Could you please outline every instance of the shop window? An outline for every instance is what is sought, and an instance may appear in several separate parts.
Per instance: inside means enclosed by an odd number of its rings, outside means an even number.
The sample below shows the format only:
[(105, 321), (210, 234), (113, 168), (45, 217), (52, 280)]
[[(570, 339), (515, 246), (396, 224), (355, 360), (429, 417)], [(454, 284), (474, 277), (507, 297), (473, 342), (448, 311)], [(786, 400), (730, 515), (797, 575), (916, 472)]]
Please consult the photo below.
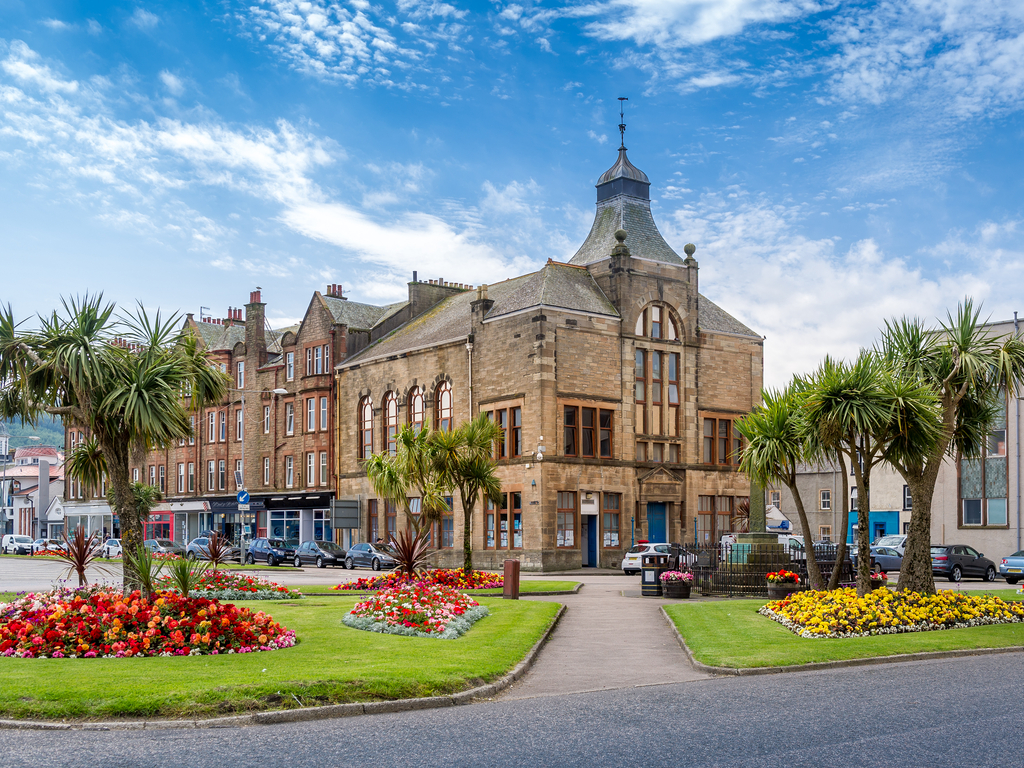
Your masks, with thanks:
[(573, 548), (575, 544), (576, 500), (576, 492), (569, 492), (559, 491), (557, 495), (556, 526), (556, 546), (560, 548)]
[(614, 493), (603, 493), (602, 527), (602, 543), (604, 548), (620, 548), (620, 511), (621, 495)]
[(319, 541), (333, 541), (333, 534), (330, 514), (330, 510), (314, 510), (313, 515), (313, 539)]

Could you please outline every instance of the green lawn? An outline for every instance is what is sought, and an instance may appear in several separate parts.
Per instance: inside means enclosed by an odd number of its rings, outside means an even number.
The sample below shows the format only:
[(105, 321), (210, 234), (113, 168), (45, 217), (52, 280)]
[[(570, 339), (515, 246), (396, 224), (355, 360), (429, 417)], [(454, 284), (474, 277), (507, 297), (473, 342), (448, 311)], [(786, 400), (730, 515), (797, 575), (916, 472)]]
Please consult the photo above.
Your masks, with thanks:
[[(263, 563), (258, 563), (252, 566), (238, 563), (225, 563), (219, 566), (220, 570), (267, 571), (297, 572), (301, 569), (283, 565), (270, 567)], [(58, 562), (66, 565), (67, 561), (55, 556), (49, 556), (7, 555), (2, 557), (20, 560), (34, 560)], [(92, 562), (96, 565), (103, 566), (122, 563), (122, 558), (104, 558), (98, 557)]]
[[(575, 581), (520, 581), (520, 594), (528, 594), (542, 592), (571, 592), (580, 583)], [(333, 589), (333, 585), (294, 585), (288, 584), (282, 579), (281, 584), (300, 590), (304, 594), (346, 594)], [(502, 595), (502, 587), (493, 589), (481, 590), (465, 590), (471, 596)], [(370, 592), (352, 592), (348, 594), (357, 595), (366, 595)]]
[(146, 717), (212, 716), (260, 710), (360, 701), (388, 700), (455, 693), (495, 679), (512, 669), (544, 633), (558, 610), (558, 603), (482, 599), (492, 612), (458, 640), (401, 637), (350, 629), (341, 623), (342, 616), (356, 603), (355, 598), (310, 599), (301, 601), (236, 603), (267, 612), (287, 627), (296, 631), (299, 641), (295, 648), (241, 655), (128, 659), (0, 659), (0, 717), (98, 719), (127, 716)]
[[(698, 661), (708, 665), (738, 668), (791, 665), (923, 652), (1018, 646), (1024, 646), (1024, 623), (868, 637), (836, 639), (817, 639), (801, 638), (780, 624), (756, 613), (765, 600), (731, 600), (719, 602), (676, 603), (665, 608)], [(1014, 590), (993, 590), (989, 592), (1005, 599), (1019, 599)]]

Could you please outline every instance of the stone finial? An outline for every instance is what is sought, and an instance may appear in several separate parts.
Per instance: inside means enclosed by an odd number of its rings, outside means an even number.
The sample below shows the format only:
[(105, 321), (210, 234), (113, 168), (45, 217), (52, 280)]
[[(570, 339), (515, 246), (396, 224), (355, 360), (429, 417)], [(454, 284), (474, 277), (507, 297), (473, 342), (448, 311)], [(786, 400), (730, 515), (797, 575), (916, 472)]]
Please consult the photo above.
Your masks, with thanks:
[[(628, 232), (624, 229), (620, 228), (615, 231), (614, 234), (615, 239), (621, 244), (625, 242)], [(691, 245), (687, 247), (692, 247)]]
[(688, 257), (692, 257), (696, 250), (696, 245), (689, 243), (684, 246), (684, 251)]

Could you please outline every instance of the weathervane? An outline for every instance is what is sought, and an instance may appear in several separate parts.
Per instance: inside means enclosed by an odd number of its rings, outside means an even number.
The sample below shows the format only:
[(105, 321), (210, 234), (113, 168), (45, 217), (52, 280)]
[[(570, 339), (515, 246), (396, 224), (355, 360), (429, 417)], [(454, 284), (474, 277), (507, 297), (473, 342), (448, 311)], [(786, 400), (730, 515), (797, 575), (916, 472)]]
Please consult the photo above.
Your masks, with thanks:
[(624, 133), (626, 126), (624, 122), (623, 103), (624, 101), (628, 100), (628, 97), (618, 97), (620, 104), (620, 123), (618, 127), (620, 131), (620, 150), (625, 150), (624, 141)]

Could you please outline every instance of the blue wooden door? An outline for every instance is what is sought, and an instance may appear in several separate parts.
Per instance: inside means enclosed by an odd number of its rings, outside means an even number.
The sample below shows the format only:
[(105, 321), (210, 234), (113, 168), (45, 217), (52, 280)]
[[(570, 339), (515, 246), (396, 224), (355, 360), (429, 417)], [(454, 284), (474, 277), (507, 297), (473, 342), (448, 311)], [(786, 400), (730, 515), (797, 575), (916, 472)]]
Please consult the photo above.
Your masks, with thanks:
[(648, 502), (647, 509), (648, 540), (653, 543), (662, 543), (667, 542), (666, 509), (666, 503), (654, 503)]
[(598, 529), (598, 516), (588, 516), (589, 523), (588, 527), (587, 538), (588, 564), (592, 567), (597, 567), (599, 563), (597, 555)]

